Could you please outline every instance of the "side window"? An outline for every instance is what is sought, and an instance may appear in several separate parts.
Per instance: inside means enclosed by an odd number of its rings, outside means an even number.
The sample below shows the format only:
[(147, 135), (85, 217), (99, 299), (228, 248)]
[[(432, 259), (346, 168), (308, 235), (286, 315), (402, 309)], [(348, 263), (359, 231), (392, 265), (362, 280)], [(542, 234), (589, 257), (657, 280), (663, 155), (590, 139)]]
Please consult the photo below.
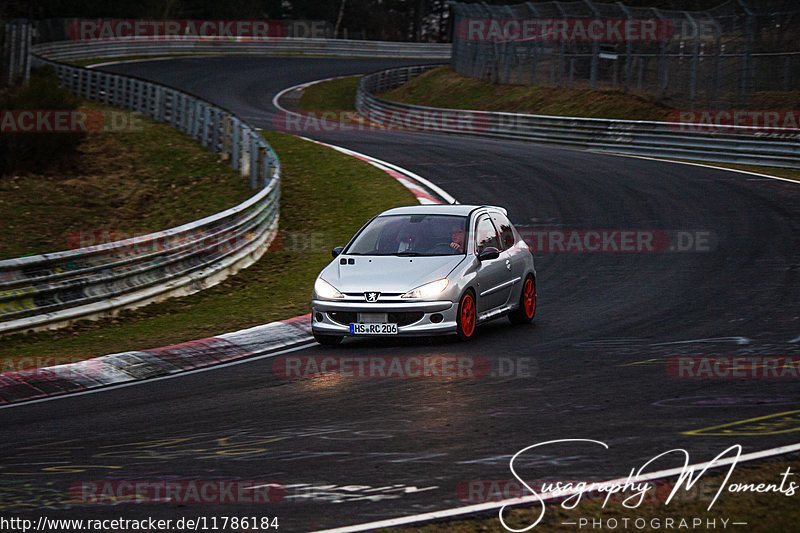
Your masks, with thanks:
[(499, 231), (500, 241), (502, 245), (502, 250), (506, 250), (513, 247), (516, 243), (516, 239), (512, 225), (506, 216), (500, 213), (492, 213), (491, 217), (495, 225)]
[(476, 241), (476, 251), (480, 254), (486, 247), (493, 247), (499, 250), (501, 249), (496, 230), (488, 215), (482, 215), (477, 222), (475, 235)]

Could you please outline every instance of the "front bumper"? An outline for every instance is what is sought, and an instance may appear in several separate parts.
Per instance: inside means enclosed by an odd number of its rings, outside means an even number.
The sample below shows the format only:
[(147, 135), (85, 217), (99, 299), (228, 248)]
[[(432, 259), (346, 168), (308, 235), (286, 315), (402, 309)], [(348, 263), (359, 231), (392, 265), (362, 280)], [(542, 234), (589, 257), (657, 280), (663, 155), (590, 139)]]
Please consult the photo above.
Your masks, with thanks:
[[(349, 321), (342, 318), (356, 313), (386, 313), (390, 315), (422, 315), (416, 320), (403, 326), (398, 322), (398, 336), (433, 335), (455, 333), (457, 329), (457, 304), (449, 301), (395, 302), (370, 303), (351, 301), (312, 300), (312, 331), (319, 334), (330, 335), (357, 336), (371, 336), (358, 334), (350, 335)], [(441, 315), (441, 321), (435, 322), (436, 316)]]

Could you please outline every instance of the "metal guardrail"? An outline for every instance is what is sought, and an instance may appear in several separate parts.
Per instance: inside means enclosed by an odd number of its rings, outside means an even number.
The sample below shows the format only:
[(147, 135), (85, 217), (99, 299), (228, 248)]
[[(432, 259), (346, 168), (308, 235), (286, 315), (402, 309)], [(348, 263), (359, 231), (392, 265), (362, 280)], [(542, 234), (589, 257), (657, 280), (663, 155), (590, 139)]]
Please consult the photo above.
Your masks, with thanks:
[(399, 57), (429, 59), (449, 59), (451, 54), (451, 43), (416, 43), (307, 38), (294, 38), (254, 39), (204, 38), (157, 40), (139, 37), (135, 38), (116, 40), (59, 41), (34, 45), (34, 52), (54, 60), (65, 61), (87, 58), (102, 58), (132, 56), (183, 55), (304, 55), (366, 57)]
[(774, 128), (768, 131), (756, 127), (740, 126), (725, 126), (716, 128), (723, 131), (705, 131), (713, 128), (706, 124), (698, 124), (567, 117), (436, 108), (398, 103), (374, 95), (403, 84), (435, 66), (426, 65), (391, 69), (364, 76), (359, 83), (356, 100), (357, 111), (374, 123), (414, 130), (466, 134), (552, 143), (603, 152), (791, 168), (800, 168), (800, 137), (797, 130)]
[(64, 85), (82, 97), (134, 110), (166, 123), (193, 137), (213, 152), (228, 155), (232, 167), (249, 177), (251, 186), (260, 190), (245, 202), (223, 212), (168, 230), (115, 242), (72, 250), (0, 261), (0, 334), (57, 327), (78, 319), (102, 316), (124, 308), (133, 308), (168, 297), (192, 293), (214, 284), (257, 260), (266, 250), (275, 235), (279, 216), (280, 162), (270, 146), (256, 130), (229, 112), (192, 95), (140, 79), (67, 65), (46, 58), (49, 47), (36, 47), (32, 65), (51, 65)]

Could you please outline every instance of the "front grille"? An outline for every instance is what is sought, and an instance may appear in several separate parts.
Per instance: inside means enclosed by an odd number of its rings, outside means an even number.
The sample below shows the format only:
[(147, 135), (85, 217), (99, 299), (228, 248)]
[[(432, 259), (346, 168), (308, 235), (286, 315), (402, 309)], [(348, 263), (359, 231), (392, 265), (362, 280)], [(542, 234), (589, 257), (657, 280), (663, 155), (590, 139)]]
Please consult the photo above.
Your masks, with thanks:
[[(380, 293), (379, 299), (390, 298), (397, 298), (401, 297), (403, 293)], [(349, 297), (359, 298), (364, 300), (364, 292), (360, 292), (358, 293), (343, 293)]]
[[(387, 319), (389, 323), (396, 323), (400, 327), (412, 324), (420, 320), (424, 316), (424, 312), (391, 312), (387, 314)], [(358, 312), (336, 311), (334, 312), (329, 312), (328, 314), (331, 319), (336, 322), (343, 325), (348, 325), (352, 323), (358, 322)]]

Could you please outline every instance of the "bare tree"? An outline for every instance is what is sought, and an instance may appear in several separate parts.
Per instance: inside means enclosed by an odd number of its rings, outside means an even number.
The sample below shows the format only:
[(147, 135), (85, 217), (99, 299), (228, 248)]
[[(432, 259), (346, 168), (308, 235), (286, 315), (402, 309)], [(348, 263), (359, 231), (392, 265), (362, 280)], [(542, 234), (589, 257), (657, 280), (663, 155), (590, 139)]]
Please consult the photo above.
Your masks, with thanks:
[(340, 6), (334, 30), (334, 38), (337, 38), (339, 30), (342, 20), (344, 13), (345, 8), (346, 0), (342, 0)]

